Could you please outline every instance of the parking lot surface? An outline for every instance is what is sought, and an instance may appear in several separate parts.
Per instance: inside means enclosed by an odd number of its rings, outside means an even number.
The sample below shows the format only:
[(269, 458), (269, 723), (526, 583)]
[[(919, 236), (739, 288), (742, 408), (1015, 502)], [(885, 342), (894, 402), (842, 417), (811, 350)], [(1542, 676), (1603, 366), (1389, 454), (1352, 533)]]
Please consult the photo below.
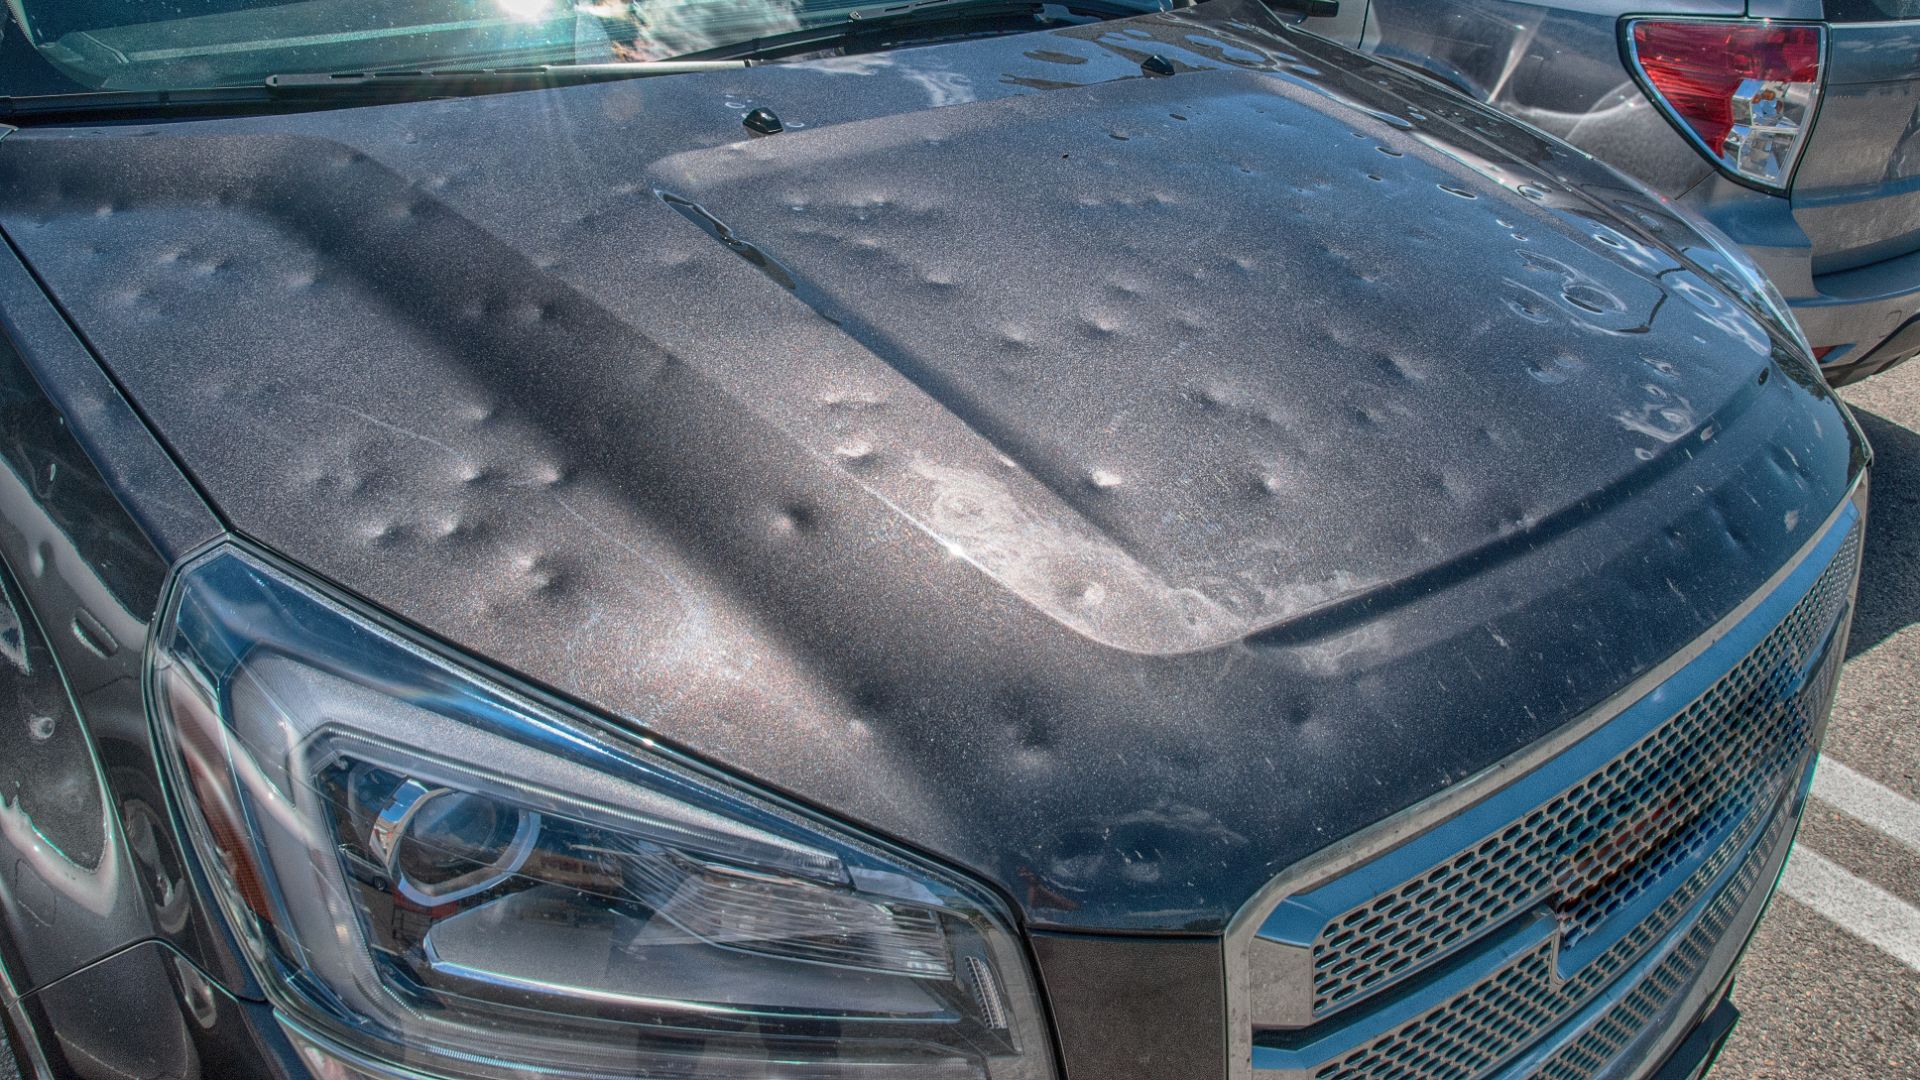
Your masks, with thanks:
[[(1920, 1080), (1920, 360), (1845, 391), (1876, 450), (1869, 532), (1853, 638), (1810, 810), (1782, 885), (1740, 973), (1734, 997), (1744, 1016), (1712, 1076), (1718, 1080)], [(0, 1080), (15, 1080), (14, 1064), (0, 1047)]]

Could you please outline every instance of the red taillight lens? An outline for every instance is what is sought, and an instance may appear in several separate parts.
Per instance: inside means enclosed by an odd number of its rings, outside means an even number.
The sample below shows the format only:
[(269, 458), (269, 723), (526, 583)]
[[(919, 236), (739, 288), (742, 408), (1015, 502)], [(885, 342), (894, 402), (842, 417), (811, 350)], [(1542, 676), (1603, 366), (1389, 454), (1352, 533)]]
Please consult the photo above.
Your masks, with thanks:
[(1709, 157), (1742, 177), (1772, 186), (1784, 186), (1805, 139), (1820, 88), (1824, 40), (1823, 27), (1749, 20), (1729, 21), (1700, 20), (1670, 21), (1640, 20), (1629, 25), (1633, 59), (1658, 102), (1678, 122), (1694, 134)]

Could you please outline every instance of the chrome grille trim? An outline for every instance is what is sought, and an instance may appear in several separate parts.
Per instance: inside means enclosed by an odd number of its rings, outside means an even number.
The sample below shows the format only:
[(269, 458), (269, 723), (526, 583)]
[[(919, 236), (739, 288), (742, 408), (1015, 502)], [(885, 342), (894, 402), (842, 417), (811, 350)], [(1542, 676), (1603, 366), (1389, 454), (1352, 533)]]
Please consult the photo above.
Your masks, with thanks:
[[(1627, 988), (1651, 956), (1688, 934), (1713, 885), (1737, 869), (1736, 855), (1764, 848), (1768, 810), (1804, 771), (1828, 707), (1845, 632), (1833, 629), (1852, 599), (1865, 494), (1862, 483), (1798, 554), (1749, 600), (1686, 650), (1569, 727), (1500, 764), (1290, 869), (1236, 916), (1227, 941), (1230, 1073), (1236, 1080), (1253, 1076), (1254, 1029), (1263, 1027), (1260, 1076), (1277, 1064), (1298, 1075), (1411, 1078), (1484, 1076), (1515, 1060), (1532, 1060), (1550, 1031), (1586, 1022), (1575, 1018)], [(1321, 955), (1370, 947), (1362, 936), (1320, 931), (1352, 910), (1374, 910), (1417, 922), (1419, 909), (1459, 913), (1467, 906), (1406, 893), (1430, 871), (1445, 881), (1451, 858), (1527, 824), (1528, 807), (1544, 807), (1697, 712), (1714, 713), (1702, 694), (1756, 695), (1771, 707), (1794, 675), (1792, 715), (1748, 726), (1737, 761), (1770, 765), (1728, 769), (1741, 783), (1704, 788), (1695, 769), (1689, 813), (1663, 815), (1668, 799), (1632, 801), (1649, 824), (1611, 853), (1600, 836), (1585, 836), (1576, 849), (1599, 855), (1575, 859), (1575, 903), (1544, 912), (1540, 877), (1512, 890), (1476, 927), (1440, 935), (1430, 951), (1350, 1000), (1380, 999), (1333, 1010), (1314, 1000), (1310, 947), (1322, 942)], [(1358, 883), (1360, 905), (1312, 908), (1294, 901), (1338, 895), (1342, 880)], [(1747, 683), (1721, 686), (1773, 641), (1772, 660), (1747, 666)], [(1456, 1013), (1448, 1040), (1415, 1028)], [(1273, 1021), (1276, 1000), (1306, 1017), (1296, 1024)], [(1364, 1064), (1395, 1040), (1414, 1049), (1378, 1054), (1377, 1065)], [(1657, 791), (1675, 777), (1658, 773), (1650, 787)], [(1384, 953), (1377, 949), (1363, 958), (1378, 965)], [(1271, 1028), (1302, 1027), (1295, 1037)], [(1624, 865), (1645, 872), (1614, 875)]]
[(1328, 920), (1313, 942), (1316, 1020), (1415, 974), (1539, 903), (1561, 896), (1563, 968), (1570, 971), (1604, 949), (1578, 948), (1616, 913), (1706, 850), (1737, 841), (1728, 831), (1751, 827), (1757, 807), (1770, 803), (1789, 771), (1805, 758), (1817, 717), (1791, 681), (1806, 676), (1846, 604), (1862, 535), (1856, 525), (1847, 532), (1831, 562), (1780, 623), (1700, 696), (1598, 769), (1519, 820), (1433, 868)]

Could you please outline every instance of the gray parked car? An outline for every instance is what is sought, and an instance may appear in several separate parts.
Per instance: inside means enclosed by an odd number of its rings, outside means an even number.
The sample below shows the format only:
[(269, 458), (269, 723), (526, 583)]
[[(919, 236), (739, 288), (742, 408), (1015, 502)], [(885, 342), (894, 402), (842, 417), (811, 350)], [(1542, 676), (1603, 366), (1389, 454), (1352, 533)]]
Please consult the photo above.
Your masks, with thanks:
[(1346, 0), (1338, 17), (1311, 20), (1322, 33), (1418, 69), (1591, 152), (1697, 212), (1745, 246), (1789, 299), (1831, 383), (1844, 384), (1920, 353), (1920, 39), (1920, 0), (1567, 0), (1516, 4), (1505, 0)]

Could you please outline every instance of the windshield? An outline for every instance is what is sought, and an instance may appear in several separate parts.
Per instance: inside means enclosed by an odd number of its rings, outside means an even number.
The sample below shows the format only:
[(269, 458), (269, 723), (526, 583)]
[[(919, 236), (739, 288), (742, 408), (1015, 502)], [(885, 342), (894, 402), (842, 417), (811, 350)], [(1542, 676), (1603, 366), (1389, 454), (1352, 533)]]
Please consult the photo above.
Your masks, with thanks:
[[(96, 90), (152, 91), (256, 84), (274, 74), (601, 64), (659, 60), (818, 26), (847, 22), (850, 12), (876, 9), (871, 0), (506, 0), (6, 0), (12, 17), (0, 39), (0, 95), (17, 96)], [(1156, 0), (1138, 0), (1142, 12), (1164, 6)]]

